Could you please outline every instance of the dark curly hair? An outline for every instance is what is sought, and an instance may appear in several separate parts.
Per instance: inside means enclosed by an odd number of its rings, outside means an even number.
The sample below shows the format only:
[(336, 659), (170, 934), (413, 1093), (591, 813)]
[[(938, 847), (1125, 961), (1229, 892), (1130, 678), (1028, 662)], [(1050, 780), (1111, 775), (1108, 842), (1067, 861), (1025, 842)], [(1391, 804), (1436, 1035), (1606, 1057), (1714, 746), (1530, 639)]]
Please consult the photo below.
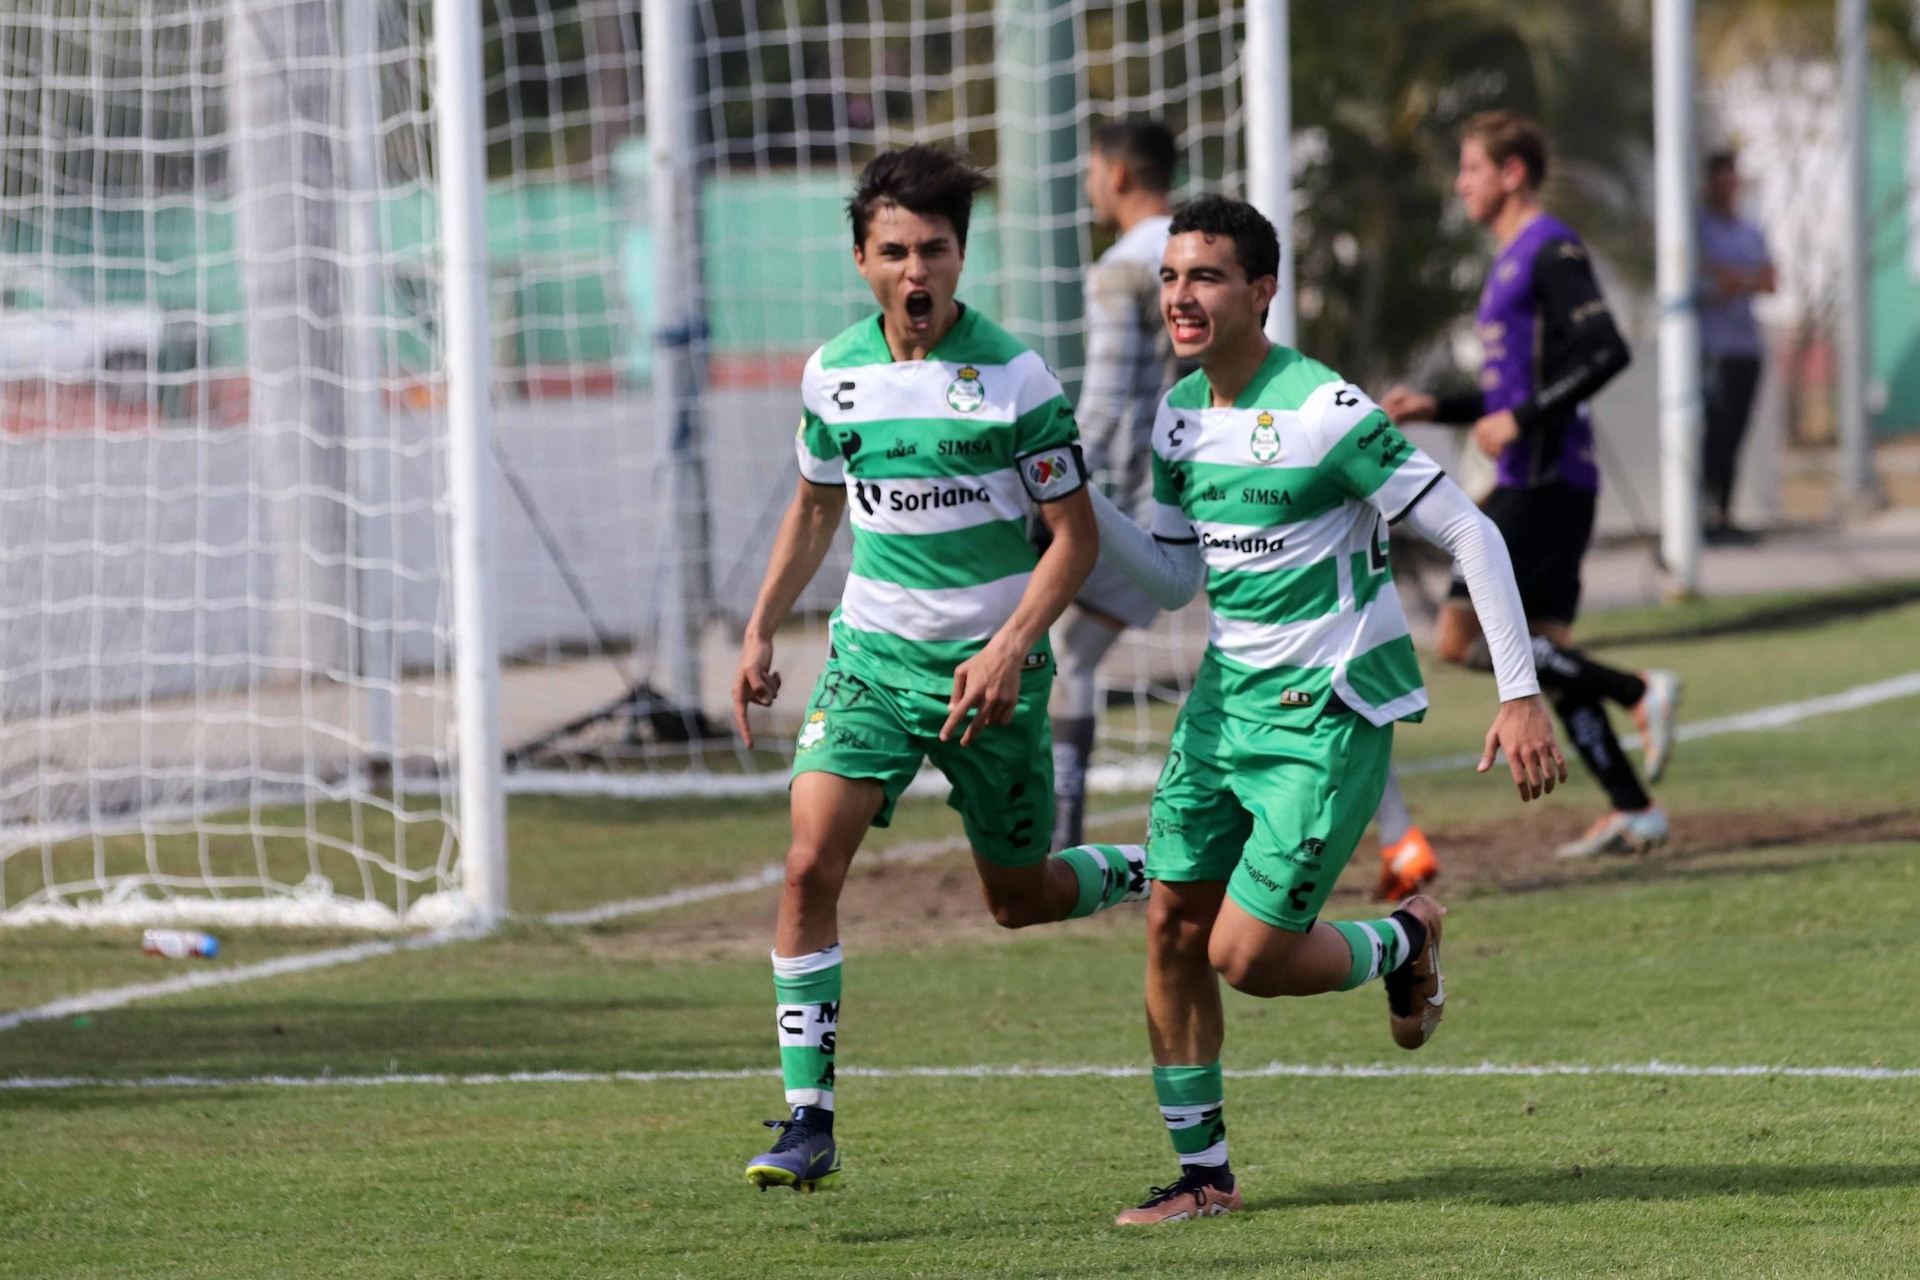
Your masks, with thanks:
[(944, 216), (952, 225), (961, 251), (965, 248), (974, 194), (990, 185), (987, 177), (973, 166), (964, 154), (952, 148), (922, 143), (878, 154), (863, 169), (847, 208), (855, 246), (864, 246), (871, 218), (879, 208), (892, 204), (920, 216)]
[(1211, 236), (1227, 236), (1233, 240), (1237, 259), (1250, 282), (1265, 276), (1277, 277), (1280, 264), (1280, 251), (1277, 234), (1271, 222), (1252, 205), (1244, 201), (1218, 195), (1207, 195), (1182, 204), (1174, 212), (1169, 230), (1170, 237), (1196, 231)]

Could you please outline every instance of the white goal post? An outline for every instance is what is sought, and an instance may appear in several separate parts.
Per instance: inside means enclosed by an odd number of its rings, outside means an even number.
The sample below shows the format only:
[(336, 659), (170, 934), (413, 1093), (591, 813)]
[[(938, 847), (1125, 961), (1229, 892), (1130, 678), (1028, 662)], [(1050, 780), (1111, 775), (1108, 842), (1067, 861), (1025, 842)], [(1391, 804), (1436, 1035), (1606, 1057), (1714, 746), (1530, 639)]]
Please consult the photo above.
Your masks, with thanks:
[[(996, 179), (977, 209), (962, 293), (1035, 344), (1073, 388), (1080, 372), (1080, 275), (1103, 243), (1078, 193), (1089, 130), (1102, 120), (1144, 113), (1165, 118), (1182, 142), (1181, 190), (1285, 194), (1285, 156), (1248, 156), (1250, 138), (1285, 152), (1288, 86), (1280, 0), (383, 0), (17, 0), (0, 18), (0, 923), (308, 923), (393, 928), (487, 921), (506, 912), (506, 794), (664, 795), (779, 791), (792, 727), (750, 752), (730, 735), (725, 679), (791, 476), (797, 374), (806, 353), (872, 306), (850, 262), (843, 204), (858, 169), (880, 149), (923, 139), (963, 147)], [(1139, 775), (1205, 633), (1186, 614), (1129, 639), (1107, 665), (1110, 712), (1096, 761), (1111, 779)], [(846, 563), (843, 543), (781, 643), (791, 702), (805, 691)], [(1262, 37), (1262, 74), (1242, 74), (1247, 35)]]

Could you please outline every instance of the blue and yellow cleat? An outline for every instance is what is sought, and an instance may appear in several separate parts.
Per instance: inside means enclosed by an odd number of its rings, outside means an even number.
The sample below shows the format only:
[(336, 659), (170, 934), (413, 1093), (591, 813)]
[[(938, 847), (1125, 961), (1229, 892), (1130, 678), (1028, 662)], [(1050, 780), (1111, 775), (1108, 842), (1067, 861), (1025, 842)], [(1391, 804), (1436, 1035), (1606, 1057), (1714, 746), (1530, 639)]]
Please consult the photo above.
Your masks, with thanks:
[(800, 1192), (810, 1192), (829, 1184), (841, 1171), (832, 1134), (809, 1126), (802, 1119), (764, 1121), (767, 1127), (784, 1131), (771, 1150), (753, 1159), (746, 1168), (747, 1180), (763, 1190), (775, 1186), (790, 1187)]

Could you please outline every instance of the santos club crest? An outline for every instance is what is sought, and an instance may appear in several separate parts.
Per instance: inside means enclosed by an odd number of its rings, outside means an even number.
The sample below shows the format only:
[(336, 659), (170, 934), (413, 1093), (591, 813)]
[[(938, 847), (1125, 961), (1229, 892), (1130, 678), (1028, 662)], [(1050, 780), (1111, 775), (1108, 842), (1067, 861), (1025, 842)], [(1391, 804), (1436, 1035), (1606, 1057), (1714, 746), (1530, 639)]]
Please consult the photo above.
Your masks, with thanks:
[(816, 711), (811, 713), (796, 742), (796, 749), (805, 751), (817, 746), (824, 740), (826, 733), (825, 713)]
[(1271, 412), (1260, 412), (1251, 436), (1250, 446), (1253, 457), (1260, 463), (1272, 462), (1282, 452), (1280, 438)]
[(980, 409), (987, 399), (981, 383), (979, 371), (969, 364), (961, 368), (946, 390), (947, 403), (955, 412), (972, 413)]

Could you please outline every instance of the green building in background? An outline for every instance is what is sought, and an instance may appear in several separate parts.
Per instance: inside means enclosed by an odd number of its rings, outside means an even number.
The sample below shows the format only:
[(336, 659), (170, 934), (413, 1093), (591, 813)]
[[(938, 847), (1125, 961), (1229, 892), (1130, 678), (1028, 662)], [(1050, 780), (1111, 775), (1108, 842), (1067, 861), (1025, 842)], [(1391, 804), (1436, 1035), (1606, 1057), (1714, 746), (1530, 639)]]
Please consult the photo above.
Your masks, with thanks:
[(1907, 76), (1904, 84), (1887, 84), (1875, 95), (1869, 125), (1869, 218), (1873, 231), (1870, 292), (1872, 314), (1870, 402), (1876, 433), (1886, 435), (1920, 432), (1920, 76)]

